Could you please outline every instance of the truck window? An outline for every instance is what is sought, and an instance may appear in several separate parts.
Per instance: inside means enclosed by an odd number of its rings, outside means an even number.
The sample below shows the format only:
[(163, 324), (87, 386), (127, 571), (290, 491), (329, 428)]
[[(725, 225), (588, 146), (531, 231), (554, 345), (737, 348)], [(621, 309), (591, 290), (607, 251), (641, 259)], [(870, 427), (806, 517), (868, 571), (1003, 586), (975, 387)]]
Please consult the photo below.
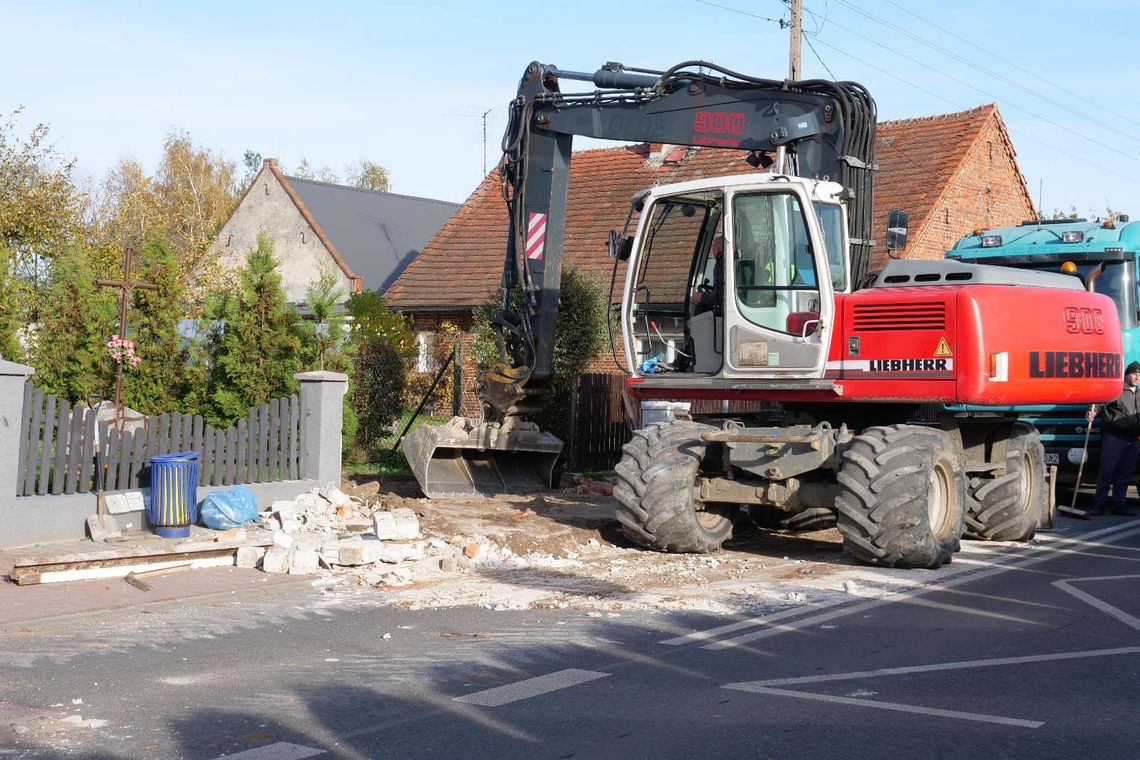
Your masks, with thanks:
[(817, 202), (813, 204), (817, 214), (823, 235), (829, 268), (832, 286), (836, 292), (844, 292), (846, 284), (845, 260), (846, 244), (845, 234), (846, 227), (844, 207), (838, 204)]
[(790, 193), (762, 193), (736, 196), (733, 202), (732, 258), (737, 304), (742, 315), (755, 324), (782, 332), (798, 332), (805, 319), (804, 314), (818, 311), (820, 302), (818, 284), (804, 212), (798, 196)]

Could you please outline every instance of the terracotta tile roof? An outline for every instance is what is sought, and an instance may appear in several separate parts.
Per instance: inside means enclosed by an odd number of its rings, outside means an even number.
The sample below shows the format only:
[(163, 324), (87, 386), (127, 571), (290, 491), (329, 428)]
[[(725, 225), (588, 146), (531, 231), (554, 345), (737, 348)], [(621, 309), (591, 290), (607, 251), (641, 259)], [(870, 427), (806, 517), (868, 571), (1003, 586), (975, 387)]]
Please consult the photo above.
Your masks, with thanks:
[[(613, 264), (606, 251), (607, 232), (624, 225), (632, 196), (644, 187), (711, 176), (758, 172), (743, 161), (743, 151), (688, 148), (681, 157), (673, 145), (664, 160), (648, 161), (651, 146), (643, 144), (575, 152), (571, 166), (565, 245), (565, 259), (580, 268), (604, 273), (608, 283)], [(492, 171), (387, 292), (388, 301), (402, 310), (461, 310), (482, 304), (499, 287), (507, 230), (507, 216), (497, 173)], [(881, 123), (878, 128), (878, 165), (874, 233), (879, 240), (885, 237), (887, 211), (897, 207), (910, 211), (912, 239), (945, 187), (950, 183), (990, 118), (1000, 118), (993, 104), (956, 114)]]
[(909, 211), (910, 240), (916, 241), (920, 238), (940, 197), (947, 193), (961, 174), (976, 143), (983, 138), (990, 123), (994, 121), (1006, 156), (1019, 180), (1026, 207), (1031, 210), (1035, 206), (1016, 165), (1015, 152), (996, 105), (991, 103), (970, 110), (948, 114), (879, 123), (877, 131), (876, 162), (880, 169), (876, 176), (873, 234), (878, 242), (874, 249), (873, 258), (880, 261), (885, 254), (885, 235), (887, 215), (892, 208)]

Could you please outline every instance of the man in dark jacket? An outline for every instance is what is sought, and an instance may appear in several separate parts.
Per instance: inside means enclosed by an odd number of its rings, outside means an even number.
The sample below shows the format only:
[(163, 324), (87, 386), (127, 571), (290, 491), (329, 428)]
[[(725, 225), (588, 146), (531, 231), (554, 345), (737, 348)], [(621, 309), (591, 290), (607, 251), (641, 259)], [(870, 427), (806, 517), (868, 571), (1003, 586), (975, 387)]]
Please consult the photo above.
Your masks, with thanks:
[[(1117, 399), (1103, 406), (1102, 414), (1100, 459), (1093, 507), (1098, 514), (1106, 514), (1110, 489), (1112, 498), (1111, 509), (1112, 514), (1124, 514), (1126, 493), (1134, 476), (1140, 449), (1140, 392), (1137, 387), (1140, 383), (1140, 362), (1133, 361), (1126, 367), (1122, 392)], [(1097, 405), (1092, 405), (1085, 417), (1090, 423), (1097, 412)]]

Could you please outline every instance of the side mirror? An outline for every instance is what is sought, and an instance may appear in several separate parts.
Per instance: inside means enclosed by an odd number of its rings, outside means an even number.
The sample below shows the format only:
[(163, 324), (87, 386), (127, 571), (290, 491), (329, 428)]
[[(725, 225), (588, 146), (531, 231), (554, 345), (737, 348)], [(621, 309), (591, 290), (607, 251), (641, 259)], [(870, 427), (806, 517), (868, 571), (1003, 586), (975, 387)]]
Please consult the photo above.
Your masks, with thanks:
[[(906, 244), (908, 232), (909, 212), (893, 209), (888, 213), (887, 232), (887, 250), (891, 252), (904, 250)], [(892, 258), (897, 258), (895, 254), (891, 253)]]
[(633, 240), (632, 236), (624, 236), (620, 234), (615, 230), (610, 230), (608, 237), (608, 249), (610, 257), (622, 261), (627, 261), (631, 255)]

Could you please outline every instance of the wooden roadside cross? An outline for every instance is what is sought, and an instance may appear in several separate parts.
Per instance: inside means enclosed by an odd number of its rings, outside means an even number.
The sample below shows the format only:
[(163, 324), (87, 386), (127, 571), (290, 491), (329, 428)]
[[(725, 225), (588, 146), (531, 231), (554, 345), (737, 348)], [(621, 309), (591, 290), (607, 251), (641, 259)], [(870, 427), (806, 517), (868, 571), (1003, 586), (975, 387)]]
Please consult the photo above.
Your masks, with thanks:
[[(132, 281), (131, 276), (133, 253), (131, 249), (127, 247), (125, 254), (123, 279), (119, 280), (96, 279), (96, 284), (105, 287), (120, 288), (119, 331), (118, 339), (126, 341), (127, 337), (127, 318), (132, 289), (157, 290), (158, 286), (152, 283)], [(122, 382), (123, 360), (119, 360), (117, 368), (114, 395), (115, 415), (116, 426), (121, 433), (125, 416), (121, 398)]]

